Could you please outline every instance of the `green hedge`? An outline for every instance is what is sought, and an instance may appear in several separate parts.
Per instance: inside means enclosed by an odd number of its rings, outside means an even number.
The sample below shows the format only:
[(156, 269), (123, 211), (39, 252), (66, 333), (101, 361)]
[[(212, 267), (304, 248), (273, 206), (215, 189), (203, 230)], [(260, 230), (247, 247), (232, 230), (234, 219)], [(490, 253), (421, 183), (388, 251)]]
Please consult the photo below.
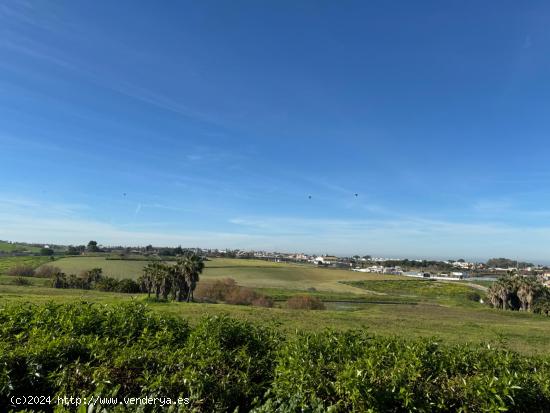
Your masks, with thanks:
[[(287, 412), (326, 411), (417, 412), (481, 412), (506, 411), (545, 412), (550, 404), (550, 359), (546, 357), (527, 357), (507, 350), (476, 346), (446, 346), (431, 340), (409, 340), (372, 336), (363, 331), (309, 333), (283, 337), (273, 329), (226, 317), (207, 317), (191, 328), (185, 320), (152, 312), (142, 304), (101, 305), (82, 302), (62, 305), (13, 305), (0, 309), (0, 406), (9, 406), (11, 396), (40, 395), (58, 396), (151, 397), (189, 398), (191, 403), (180, 407), (180, 411), (222, 412), (226, 411)], [(112, 407), (104, 405), (106, 411), (136, 411), (136, 407)], [(141, 411), (160, 411), (168, 408), (146, 406)]]

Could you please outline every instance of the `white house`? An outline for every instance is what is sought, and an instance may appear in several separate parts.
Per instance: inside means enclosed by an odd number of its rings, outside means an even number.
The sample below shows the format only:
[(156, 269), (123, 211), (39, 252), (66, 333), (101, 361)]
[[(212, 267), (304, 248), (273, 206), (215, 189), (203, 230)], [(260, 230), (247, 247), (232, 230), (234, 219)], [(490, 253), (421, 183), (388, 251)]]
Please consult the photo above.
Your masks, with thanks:
[(330, 265), (334, 263), (338, 262), (338, 258), (333, 256), (317, 256), (313, 261), (314, 264), (319, 265)]

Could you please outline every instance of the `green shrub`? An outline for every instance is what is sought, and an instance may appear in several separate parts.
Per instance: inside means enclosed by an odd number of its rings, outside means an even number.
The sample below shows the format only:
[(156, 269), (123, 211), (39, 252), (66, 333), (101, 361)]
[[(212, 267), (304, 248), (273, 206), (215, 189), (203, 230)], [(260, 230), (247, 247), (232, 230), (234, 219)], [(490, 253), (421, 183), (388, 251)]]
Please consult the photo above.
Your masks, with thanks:
[(111, 277), (104, 277), (95, 283), (95, 289), (102, 291), (110, 292), (117, 291), (117, 288), (119, 284), (119, 280), (116, 279)]
[[(57, 396), (156, 397), (189, 397), (191, 402), (185, 411), (206, 412), (246, 411), (267, 412), (343, 412), (354, 411), (377, 412), (547, 412), (550, 404), (550, 356), (521, 356), (515, 352), (483, 346), (461, 345), (446, 346), (430, 339), (411, 340), (372, 336), (363, 331), (300, 333), (284, 338), (273, 329), (226, 317), (207, 317), (191, 328), (182, 318), (152, 312), (145, 306), (136, 302), (117, 305), (103, 305), (81, 302), (61, 305), (12, 304), (0, 308), (0, 407), (10, 409), (10, 397), (34, 394)], [(113, 407), (105, 405), (93, 411), (132, 411), (131, 407)], [(143, 411), (165, 411), (151, 408)]]
[(81, 274), (78, 276), (74, 274), (69, 274), (67, 278), (67, 288), (82, 289), (87, 289), (85, 290), (91, 289), (92, 285), (92, 283), (89, 279), (88, 277), (83, 274)]
[(135, 281), (131, 279), (121, 279), (117, 284), (115, 288), (115, 291), (123, 293), (140, 293), (140, 285)]
[(28, 278), (20, 276), (18, 276), (11, 282), (15, 285), (24, 286), (28, 286), (32, 284), (30, 280)]
[(509, 410), (516, 411), (543, 412), (550, 401), (549, 381), (550, 375), (550, 363), (549, 359), (525, 358), (509, 351), (467, 346), (445, 347), (431, 340), (408, 341), (395, 338), (370, 337), (363, 332), (347, 332), (341, 333), (327, 332), (318, 334), (302, 334), (283, 345), (279, 351), (268, 409), (262, 411), (295, 411), (314, 408), (339, 412), (356, 411), (390, 412), (407, 411), (447, 411), (480, 412)]

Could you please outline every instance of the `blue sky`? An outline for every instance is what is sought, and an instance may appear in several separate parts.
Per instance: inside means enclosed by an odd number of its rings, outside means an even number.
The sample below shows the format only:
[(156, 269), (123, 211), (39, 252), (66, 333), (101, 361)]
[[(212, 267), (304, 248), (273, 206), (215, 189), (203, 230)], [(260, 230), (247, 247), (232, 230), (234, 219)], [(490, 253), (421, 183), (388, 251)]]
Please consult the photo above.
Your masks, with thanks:
[(410, 257), (487, 258), (495, 255), (550, 262), (550, 162), (550, 5), (544, 1), (324, 2), (153, 2), (8, 1), (0, 3), (0, 239), (57, 243), (83, 243), (93, 238), (104, 244), (173, 245)]

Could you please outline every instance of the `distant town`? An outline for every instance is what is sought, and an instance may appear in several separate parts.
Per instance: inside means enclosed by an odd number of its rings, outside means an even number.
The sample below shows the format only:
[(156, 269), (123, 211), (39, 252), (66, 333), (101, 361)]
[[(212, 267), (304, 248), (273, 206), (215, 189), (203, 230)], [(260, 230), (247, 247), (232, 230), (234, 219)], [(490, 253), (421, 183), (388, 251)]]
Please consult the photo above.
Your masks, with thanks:
[(225, 258), (256, 259), (269, 261), (315, 265), (320, 267), (346, 269), (357, 272), (402, 275), (414, 278), (435, 279), (452, 281), (467, 279), (480, 279), (494, 282), (499, 276), (514, 274), (537, 276), (545, 285), (550, 286), (550, 267), (504, 258), (492, 258), (485, 262), (472, 262), (462, 259), (440, 260), (374, 257), (369, 255), (345, 257), (323, 254), (292, 253), (233, 249), (209, 249), (194, 247), (158, 247), (151, 245), (134, 247), (101, 245), (92, 240), (86, 245), (62, 245), (0, 241), (0, 256), (50, 255), (48, 256), (107, 255), (112, 259), (159, 259), (168, 260), (187, 251), (192, 251), (206, 258)]

